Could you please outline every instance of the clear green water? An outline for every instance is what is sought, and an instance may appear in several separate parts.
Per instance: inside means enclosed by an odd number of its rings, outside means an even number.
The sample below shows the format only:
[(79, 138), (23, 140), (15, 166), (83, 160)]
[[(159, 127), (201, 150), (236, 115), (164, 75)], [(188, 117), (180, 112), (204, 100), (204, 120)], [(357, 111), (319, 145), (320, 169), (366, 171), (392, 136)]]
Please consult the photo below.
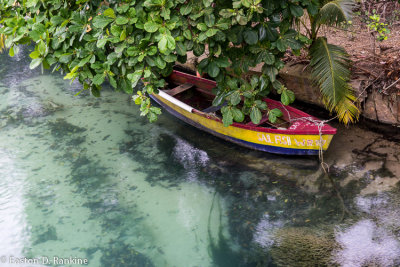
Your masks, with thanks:
[[(306, 254), (303, 264), (294, 251), (309, 243), (327, 241), (327, 252), (322, 256), (341, 266), (362, 266), (374, 262), (381, 266), (400, 266), (400, 198), (397, 191), (362, 197), (355, 185), (341, 189), (345, 204), (355, 216), (342, 219), (342, 206), (328, 179), (321, 176), (316, 159), (283, 157), (259, 153), (231, 145), (183, 124), (165, 113), (157, 123), (151, 124), (139, 116), (137, 108), (125, 94), (105, 89), (99, 99), (84, 94), (73, 96), (81, 89), (78, 84), (68, 84), (60, 75), (30, 71), (23, 53), (12, 59), (0, 54), (0, 222), (0, 261), (0, 266), (80, 266), (76, 264), (11, 263), (11, 259), (70, 258), (88, 259), (88, 266), (183, 266), (311, 266)], [(284, 246), (294, 246), (286, 251)]]

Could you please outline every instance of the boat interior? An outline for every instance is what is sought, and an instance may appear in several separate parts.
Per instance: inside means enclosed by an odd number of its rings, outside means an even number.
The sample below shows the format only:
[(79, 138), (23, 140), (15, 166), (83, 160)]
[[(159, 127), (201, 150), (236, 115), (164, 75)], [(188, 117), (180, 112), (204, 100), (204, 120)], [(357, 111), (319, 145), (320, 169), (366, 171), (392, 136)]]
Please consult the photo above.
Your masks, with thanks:
[[(167, 80), (167, 86), (163, 91), (169, 95), (190, 106), (199, 111), (216, 117), (222, 119), (221, 108), (227, 104), (225, 103), (219, 106), (213, 106), (212, 102), (215, 96), (212, 92), (212, 88), (216, 85), (212, 85), (201, 82), (188, 81), (183, 78), (177, 77), (173, 77)], [(273, 124), (269, 122), (268, 115), (265, 111), (261, 120), (258, 124), (252, 123), (248, 115), (242, 123), (250, 126), (271, 128), (278, 129), (286, 129), (290, 126), (289, 122), (283, 119), (278, 119), (276, 123)], [(175, 70), (195, 75), (195, 73), (191, 73), (185, 69), (177, 68)]]

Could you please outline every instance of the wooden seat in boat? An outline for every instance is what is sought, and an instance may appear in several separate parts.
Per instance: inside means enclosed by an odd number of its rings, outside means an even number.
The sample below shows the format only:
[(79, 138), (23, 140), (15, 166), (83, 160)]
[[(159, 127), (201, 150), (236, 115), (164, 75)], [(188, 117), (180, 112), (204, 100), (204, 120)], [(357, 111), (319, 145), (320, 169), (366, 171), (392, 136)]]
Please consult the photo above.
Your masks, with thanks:
[(171, 96), (174, 96), (190, 89), (193, 87), (194, 87), (194, 85), (189, 83), (184, 83), (172, 89), (168, 90), (165, 90), (163, 91)]

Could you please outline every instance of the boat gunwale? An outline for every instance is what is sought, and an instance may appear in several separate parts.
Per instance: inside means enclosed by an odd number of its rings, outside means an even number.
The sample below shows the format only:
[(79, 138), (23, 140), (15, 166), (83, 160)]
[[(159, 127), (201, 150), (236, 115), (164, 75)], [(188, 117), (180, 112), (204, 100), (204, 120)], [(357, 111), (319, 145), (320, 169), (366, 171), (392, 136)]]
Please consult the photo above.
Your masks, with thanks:
[[(319, 135), (320, 133), (317, 125), (310, 126), (304, 125), (309, 123), (313, 121), (317, 121), (321, 122), (321, 120), (313, 116), (295, 108), (288, 106), (284, 106), (281, 102), (267, 98), (262, 99), (268, 104), (269, 103), (280, 106), (283, 106), (286, 111), (290, 114), (296, 114), (295, 118), (296, 117), (301, 116), (295, 121), (299, 122), (298, 127), (303, 126), (304, 129), (276, 129), (257, 126), (248, 125), (241, 123), (235, 122), (230, 126), (245, 129), (253, 131), (262, 132), (281, 134), (298, 135)], [(172, 75), (175, 75), (190, 79), (192, 81), (196, 81), (196, 83), (206, 83), (207, 85), (215, 87), (217, 82), (211, 80), (199, 77), (179, 71), (173, 70)], [(192, 113), (199, 115), (208, 119), (214, 120), (222, 123), (221, 119), (214, 116), (210, 115), (195, 108), (193, 108)], [(336, 134), (337, 130), (329, 125), (328, 124), (324, 124), (321, 130), (321, 135), (332, 135)]]
[[(185, 122), (189, 125), (197, 128), (222, 139), (236, 144), (241, 146), (260, 151), (278, 154), (293, 155), (316, 155), (321, 152), (319, 149), (311, 148), (305, 148), (289, 147), (277, 146), (269, 143), (261, 144), (231, 136), (219, 132), (195, 120), (188, 117), (183, 113), (190, 113), (187, 111), (181, 112), (174, 108), (175, 104), (169, 105), (170, 102), (157, 95), (153, 94), (151, 96), (155, 102), (156, 102), (164, 108), (171, 114), (175, 117)], [(277, 133), (267, 133), (272, 134), (284, 136), (291, 136), (289, 133), (284, 135)], [(328, 138), (329, 141), (328, 146), (329, 146), (330, 141), (333, 136), (333, 135), (322, 135), (325, 136), (332, 136), (332, 137)], [(191, 114), (199, 116), (200, 114), (191, 113)], [(322, 149), (326, 151), (328, 147)], [(304, 135), (303, 138), (307, 138)]]

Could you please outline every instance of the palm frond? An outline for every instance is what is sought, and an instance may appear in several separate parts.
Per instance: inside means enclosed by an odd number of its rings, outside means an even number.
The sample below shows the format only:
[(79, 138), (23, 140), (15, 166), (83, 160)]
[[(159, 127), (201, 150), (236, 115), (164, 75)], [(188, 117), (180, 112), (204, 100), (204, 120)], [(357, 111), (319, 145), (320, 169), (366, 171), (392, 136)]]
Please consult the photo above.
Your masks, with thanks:
[(352, 14), (353, 14), (352, 10), (354, 6), (354, 0), (336, 0), (334, 1), (330, 1), (323, 5), (320, 10), (318, 14), (317, 21), (318, 24), (325, 24), (331, 26), (338, 26), (342, 23), (351, 20)]
[(5, 39), (6, 39), (4, 34), (0, 34), (0, 54), (4, 48), (5, 50)]
[(355, 99), (354, 94), (353, 96), (352, 94), (347, 96), (340, 102), (335, 106), (335, 112), (337, 113), (339, 121), (343, 122), (345, 124), (354, 123), (358, 120), (360, 113), (360, 111), (354, 103)]
[(320, 37), (315, 41), (310, 48), (310, 54), (311, 60), (310, 64), (312, 69), (312, 79), (320, 88), (326, 106), (330, 111), (335, 110), (343, 122), (349, 122), (357, 119), (359, 112), (357, 108), (351, 101), (354, 97), (352, 91), (348, 82), (350, 78), (350, 63), (348, 59), (349, 56), (343, 48), (332, 44), (328, 44), (326, 38)]

